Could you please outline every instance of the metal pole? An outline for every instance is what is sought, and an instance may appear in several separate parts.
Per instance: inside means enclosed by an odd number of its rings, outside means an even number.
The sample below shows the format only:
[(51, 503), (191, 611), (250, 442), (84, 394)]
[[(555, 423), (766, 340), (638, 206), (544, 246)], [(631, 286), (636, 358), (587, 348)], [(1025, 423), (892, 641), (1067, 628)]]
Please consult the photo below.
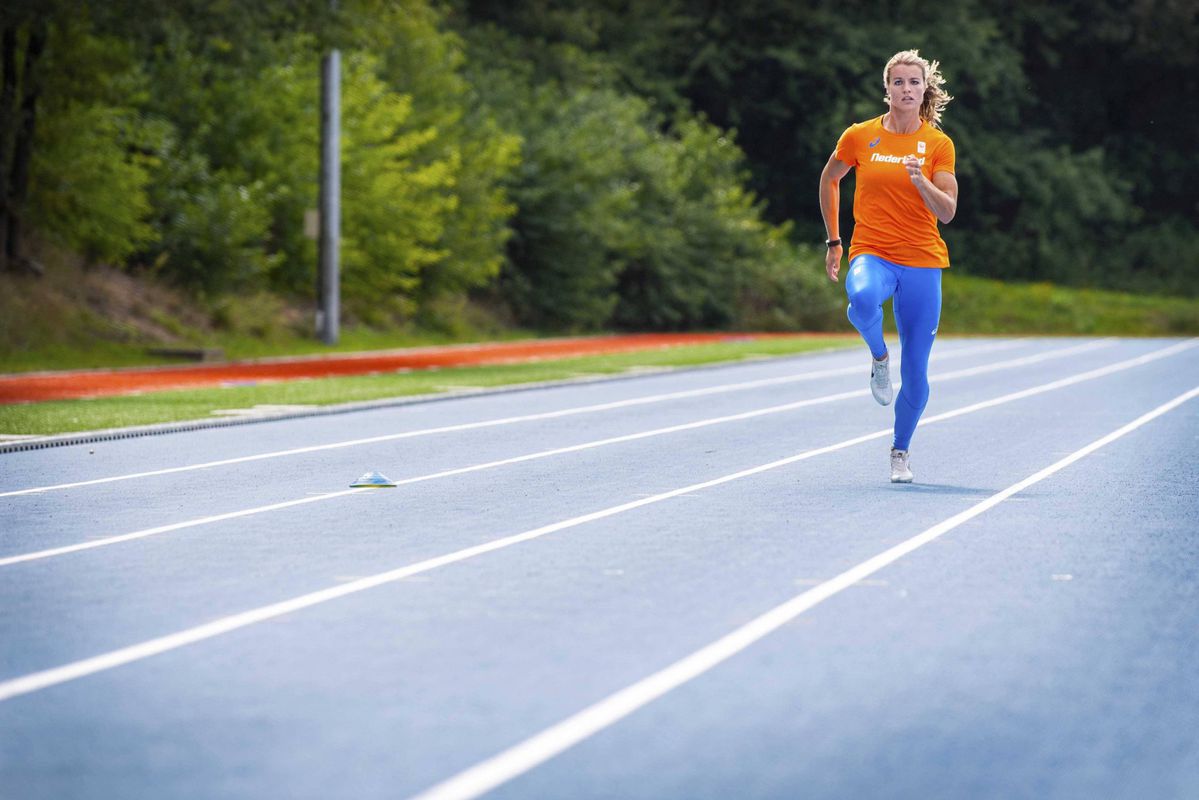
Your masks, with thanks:
[(321, 104), (320, 223), (317, 329), (324, 344), (332, 345), (337, 343), (339, 334), (339, 259), (340, 211), (340, 53), (334, 48), (322, 59)]

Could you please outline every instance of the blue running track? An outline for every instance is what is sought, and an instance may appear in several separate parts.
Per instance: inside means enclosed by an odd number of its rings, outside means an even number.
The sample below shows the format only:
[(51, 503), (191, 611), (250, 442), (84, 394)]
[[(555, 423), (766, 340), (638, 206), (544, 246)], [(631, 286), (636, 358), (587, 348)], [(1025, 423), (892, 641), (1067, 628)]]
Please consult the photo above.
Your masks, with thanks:
[[(912, 444), (913, 485), (888, 483), (891, 411), (872, 402), (864, 348), (205, 431), (0, 454), (0, 798), (709, 798), (1197, 798), (1199, 785), (1199, 339), (942, 340), (933, 352), (930, 402)], [(375, 469), (399, 483), (398, 488), (349, 490), (348, 483)]]

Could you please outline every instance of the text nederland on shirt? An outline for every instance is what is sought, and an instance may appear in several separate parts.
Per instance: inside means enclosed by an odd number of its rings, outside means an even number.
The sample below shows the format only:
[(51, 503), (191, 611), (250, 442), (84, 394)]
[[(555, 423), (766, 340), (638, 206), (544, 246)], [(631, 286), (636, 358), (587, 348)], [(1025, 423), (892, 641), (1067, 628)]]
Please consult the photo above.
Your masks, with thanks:
[(897, 134), (885, 130), (879, 117), (849, 127), (840, 137), (835, 155), (837, 159), (857, 169), (854, 202), (855, 226), (849, 251), (850, 260), (861, 254), (870, 253), (904, 266), (945, 268), (949, 266), (948, 251), (939, 233), (936, 216), (927, 206), (909, 177), (902, 160), (909, 155), (918, 157), (923, 175), (930, 179), (937, 172), (955, 173), (955, 150), (952, 140), (943, 132), (924, 121), (914, 134)]

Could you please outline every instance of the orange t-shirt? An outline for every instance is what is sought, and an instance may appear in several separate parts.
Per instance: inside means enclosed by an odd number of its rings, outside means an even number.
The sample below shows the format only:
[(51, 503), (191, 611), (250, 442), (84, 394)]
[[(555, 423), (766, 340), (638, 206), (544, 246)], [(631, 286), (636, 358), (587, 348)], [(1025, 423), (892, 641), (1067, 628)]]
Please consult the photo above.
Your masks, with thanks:
[(909, 154), (919, 157), (923, 174), (930, 179), (937, 172), (955, 173), (955, 148), (949, 137), (926, 121), (913, 134), (895, 134), (884, 129), (881, 117), (852, 125), (840, 136), (835, 153), (837, 159), (857, 169), (854, 208), (855, 226), (849, 251), (850, 260), (860, 254), (871, 254), (904, 266), (945, 268), (949, 266), (948, 250), (938, 231), (936, 216), (927, 206), (910, 179), (902, 161)]

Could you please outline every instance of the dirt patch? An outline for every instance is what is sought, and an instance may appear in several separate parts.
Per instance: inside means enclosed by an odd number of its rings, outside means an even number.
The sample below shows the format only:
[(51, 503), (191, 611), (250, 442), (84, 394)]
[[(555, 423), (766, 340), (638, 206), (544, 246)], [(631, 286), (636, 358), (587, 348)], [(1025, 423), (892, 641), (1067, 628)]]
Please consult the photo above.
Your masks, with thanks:
[(184, 293), (144, 276), (133, 276), (103, 264), (89, 265), (81, 258), (43, 244), (37, 248), (38, 260), (46, 264), (45, 275), (0, 273), (0, 346), (17, 350), (34, 350), (55, 344), (78, 345), (98, 340), (132, 344), (174, 344), (191, 339), (212, 329), (208, 314)]
[(86, 293), (86, 306), (90, 312), (105, 320), (111, 326), (137, 342), (174, 344), (187, 340), (196, 332), (206, 329), (209, 324), (208, 316), (177, 292), (164, 286), (140, 280), (107, 266), (100, 266), (83, 271), (83, 289)]

